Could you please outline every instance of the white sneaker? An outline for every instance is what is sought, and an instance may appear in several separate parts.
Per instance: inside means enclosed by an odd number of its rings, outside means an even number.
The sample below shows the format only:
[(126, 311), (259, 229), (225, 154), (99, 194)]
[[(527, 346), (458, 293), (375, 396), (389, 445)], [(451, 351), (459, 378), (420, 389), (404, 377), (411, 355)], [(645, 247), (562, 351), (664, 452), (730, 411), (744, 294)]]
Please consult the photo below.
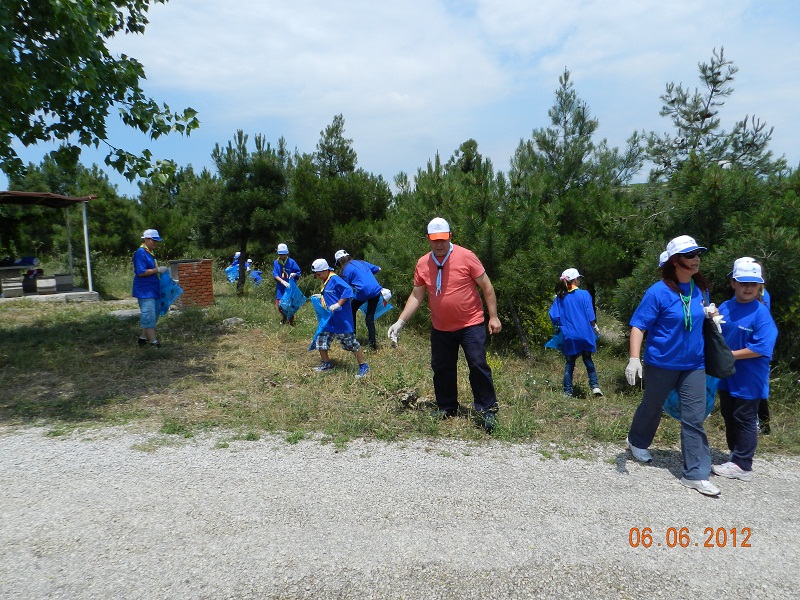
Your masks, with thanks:
[(682, 476), (679, 482), (686, 487), (696, 490), (702, 494), (709, 496), (719, 496), (722, 491), (707, 480), (689, 480)]
[(599, 387), (594, 387), (593, 389), (592, 387), (592, 392), (596, 397), (600, 397), (604, 396), (604, 395)]
[(649, 451), (645, 449), (638, 448), (632, 445), (626, 437), (626, 443), (631, 452), (633, 456), (637, 461), (645, 463), (649, 463), (653, 460), (651, 455)]
[(712, 465), (713, 474), (731, 479), (738, 479), (744, 481), (751, 481), (753, 476), (752, 471), (746, 471), (740, 468), (739, 466), (732, 462), (727, 462), (721, 465)]

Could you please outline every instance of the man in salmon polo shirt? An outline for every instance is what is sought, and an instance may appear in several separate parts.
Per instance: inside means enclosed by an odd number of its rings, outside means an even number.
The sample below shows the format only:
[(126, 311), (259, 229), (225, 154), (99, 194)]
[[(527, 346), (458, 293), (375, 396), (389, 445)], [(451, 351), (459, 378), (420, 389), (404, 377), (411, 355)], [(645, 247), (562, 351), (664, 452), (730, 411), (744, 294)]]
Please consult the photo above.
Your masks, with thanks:
[(431, 363), (436, 400), (438, 408), (432, 416), (439, 418), (455, 417), (459, 408), (457, 386), (457, 364), (459, 347), (463, 348), (469, 368), (469, 379), (474, 399), (474, 407), (480, 416), (482, 426), (490, 433), (495, 429), (498, 408), (491, 370), (486, 359), (486, 330), (483, 307), (478, 287), (481, 291), (489, 314), (488, 329), (490, 334), (500, 333), (502, 326), (497, 314), (497, 303), (494, 289), (480, 261), (472, 251), (452, 243), (450, 226), (445, 219), (438, 217), (430, 221), (426, 230), (431, 252), (418, 259), (414, 274), (414, 287), (398, 320), (388, 329), (388, 338), (396, 345), (400, 331), (421, 305), (427, 290), (431, 319)]

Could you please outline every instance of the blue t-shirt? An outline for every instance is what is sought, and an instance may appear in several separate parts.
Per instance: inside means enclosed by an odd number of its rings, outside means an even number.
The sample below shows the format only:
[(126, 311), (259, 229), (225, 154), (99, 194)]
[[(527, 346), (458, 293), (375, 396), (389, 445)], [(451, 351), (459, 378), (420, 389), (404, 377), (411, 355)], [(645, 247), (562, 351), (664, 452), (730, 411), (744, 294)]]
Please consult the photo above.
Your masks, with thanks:
[(147, 276), (140, 276), (145, 270), (156, 268), (157, 264), (155, 259), (151, 253), (143, 246), (134, 253), (133, 258), (134, 276), (132, 290), (132, 296), (138, 298), (160, 298), (160, 282), (159, 275), (155, 274)]
[[(274, 259), (273, 270), (273, 277), (279, 277), (288, 282), (291, 274), (295, 273), (298, 278), (301, 272), (301, 270), (295, 260), (289, 257), (283, 265), (279, 259)], [(276, 297), (279, 301), (283, 296), (284, 292), (287, 288), (276, 281)]]
[(743, 304), (734, 298), (723, 303), (718, 309), (726, 322), (722, 324), (722, 332), (726, 342), (732, 351), (746, 348), (762, 355), (756, 358), (740, 359), (735, 362), (736, 372), (733, 376), (719, 381), (718, 389), (726, 391), (738, 398), (749, 400), (767, 399), (769, 395), (769, 364), (777, 337), (778, 331), (768, 308), (757, 299)]
[[(352, 299), (354, 296), (352, 289), (342, 278), (334, 274), (327, 280), (322, 293), (325, 306), (329, 308), (333, 304), (337, 303), (341, 298)], [(334, 333), (350, 333), (354, 332), (354, 324), (352, 311), (348, 301), (341, 308), (331, 314), (331, 316), (323, 331)]]
[(595, 313), (592, 306), (592, 299), (589, 292), (577, 288), (565, 294), (563, 299), (556, 297), (549, 311), (549, 315), (553, 324), (560, 327), (563, 335), (563, 353), (567, 356), (577, 355), (585, 351), (596, 352), (596, 336), (591, 323), (596, 320)]
[(695, 370), (704, 369), (704, 341), (702, 332), (705, 315), (701, 290), (694, 285), (680, 283), (682, 293), (688, 296), (691, 289), (690, 303), (691, 329), (686, 327), (683, 305), (680, 295), (669, 288), (663, 280), (652, 285), (645, 293), (630, 322), (631, 326), (647, 332), (644, 360), (649, 365), (668, 370)]
[(365, 301), (371, 298), (378, 296), (381, 292), (382, 287), (375, 278), (374, 274), (380, 271), (380, 267), (365, 261), (359, 260), (350, 260), (342, 270), (341, 277), (349, 284), (353, 287), (355, 294), (355, 299), (359, 301)]

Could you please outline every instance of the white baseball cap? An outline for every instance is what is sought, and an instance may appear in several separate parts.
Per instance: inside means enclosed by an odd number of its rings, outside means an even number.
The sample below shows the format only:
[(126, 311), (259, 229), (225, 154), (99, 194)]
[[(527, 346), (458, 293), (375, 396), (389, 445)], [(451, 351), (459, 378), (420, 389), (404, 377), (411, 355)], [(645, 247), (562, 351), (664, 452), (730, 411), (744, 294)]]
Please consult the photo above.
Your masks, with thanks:
[(450, 227), (448, 223), (444, 218), (436, 217), (430, 221), (427, 227), (428, 238), (431, 240), (447, 240), (450, 236)]
[(335, 262), (338, 262), (340, 259), (350, 255), (343, 249), (341, 249), (335, 252)]
[(706, 252), (707, 248), (699, 246), (693, 238), (687, 235), (683, 235), (673, 239), (667, 244), (666, 251), (662, 253), (659, 258), (659, 267), (663, 266), (673, 255), (688, 253), (695, 251)]
[(745, 257), (741, 257), (735, 260), (733, 264), (733, 269), (728, 273), (728, 277), (732, 277), (733, 273), (737, 266), (743, 263), (753, 262), (757, 262), (755, 258), (746, 256)]
[(155, 229), (146, 229), (140, 239), (150, 238), (156, 241), (163, 241), (159, 234), (159, 232)]
[(240, 250), (239, 252), (238, 250), (236, 253), (235, 251), (234, 258), (235, 258), (239, 257), (241, 254)]
[(747, 283), (747, 282), (764, 283), (761, 266), (757, 263), (753, 261), (747, 262), (738, 262), (738, 264), (734, 263), (734, 268), (732, 274), (732, 278), (737, 281)]
[(281, 255), (285, 255), (289, 254), (289, 250), (287, 245), (284, 243), (280, 243), (277, 248), (277, 254)]
[(327, 261), (321, 258), (315, 260), (312, 264), (311, 271), (315, 273), (320, 272), (333, 270), (329, 266)]
[(582, 276), (577, 269), (573, 268), (568, 268), (561, 273), (560, 279), (568, 281), (572, 281)]

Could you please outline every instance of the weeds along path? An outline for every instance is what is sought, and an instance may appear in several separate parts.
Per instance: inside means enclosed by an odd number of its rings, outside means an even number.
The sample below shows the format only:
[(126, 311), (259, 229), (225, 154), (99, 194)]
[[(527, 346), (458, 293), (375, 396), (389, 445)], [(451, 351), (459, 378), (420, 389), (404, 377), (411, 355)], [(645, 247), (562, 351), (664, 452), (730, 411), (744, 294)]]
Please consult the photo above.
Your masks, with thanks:
[(622, 598), (706, 596), (752, 598), (795, 598), (800, 582), (800, 460), (783, 457), (756, 460), (756, 478), (751, 483), (714, 479), (723, 492), (717, 500), (679, 486), (680, 455), (656, 449), (654, 466), (635, 465), (622, 447), (598, 447), (591, 458), (561, 460), (556, 447), (444, 441), (419, 441), (400, 444), (354, 441), (343, 451), (310, 439), (291, 446), (278, 437), (222, 444), (214, 435), (186, 439), (129, 429), (78, 430), (69, 436), (46, 437), (42, 429), (0, 429), (0, 596), (7, 598), (546, 598)]

